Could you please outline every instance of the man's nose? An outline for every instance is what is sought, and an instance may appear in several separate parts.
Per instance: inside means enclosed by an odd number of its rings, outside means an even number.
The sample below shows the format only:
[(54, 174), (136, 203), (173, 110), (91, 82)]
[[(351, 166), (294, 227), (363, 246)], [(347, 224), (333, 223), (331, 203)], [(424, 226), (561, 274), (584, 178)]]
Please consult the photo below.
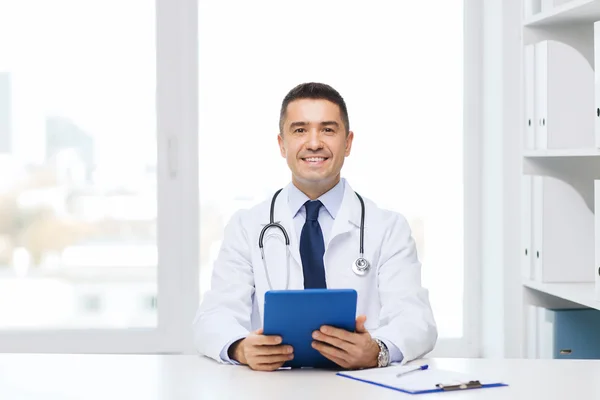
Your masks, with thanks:
[(308, 136), (306, 145), (308, 149), (313, 150), (317, 150), (321, 148), (322, 148), (322, 144), (319, 131), (315, 129), (316, 130), (310, 130)]

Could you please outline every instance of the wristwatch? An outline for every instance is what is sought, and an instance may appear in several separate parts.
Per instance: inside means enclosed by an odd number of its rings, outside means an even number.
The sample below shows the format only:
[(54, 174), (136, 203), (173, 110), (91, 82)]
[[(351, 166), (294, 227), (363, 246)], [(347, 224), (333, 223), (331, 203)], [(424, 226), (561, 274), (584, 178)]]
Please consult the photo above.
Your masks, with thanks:
[(387, 347), (384, 342), (376, 338), (373, 338), (379, 347), (380, 350), (378, 356), (378, 363), (377, 368), (385, 367), (389, 366), (390, 362), (390, 358), (389, 351)]

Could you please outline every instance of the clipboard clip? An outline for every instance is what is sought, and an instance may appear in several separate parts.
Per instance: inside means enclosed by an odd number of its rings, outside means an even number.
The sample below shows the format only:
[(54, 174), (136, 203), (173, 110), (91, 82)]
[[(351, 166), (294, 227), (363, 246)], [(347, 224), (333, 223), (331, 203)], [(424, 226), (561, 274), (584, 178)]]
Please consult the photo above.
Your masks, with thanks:
[(451, 385), (437, 384), (436, 387), (441, 389), (444, 391), (464, 390), (467, 389), (481, 388), (483, 386), (482, 385), (479, 380), (475, 380), (477, 381), (470, 381), (465, 383), (461, 383), (453, 385)]

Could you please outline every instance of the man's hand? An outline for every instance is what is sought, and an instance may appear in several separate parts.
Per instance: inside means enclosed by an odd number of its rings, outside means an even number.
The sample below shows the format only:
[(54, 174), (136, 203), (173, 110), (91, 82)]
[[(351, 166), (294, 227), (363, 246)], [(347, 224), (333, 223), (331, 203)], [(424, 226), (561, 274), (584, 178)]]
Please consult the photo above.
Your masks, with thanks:
[(281, 345), (281, 338), (277, 336), (266, 336), (262, 334), (263, 330), (260, 329), (252, 333), (242, 340), (233, 344), (230, 350), (233, 359), (242, 364), (247, 365), (253, 370), (268, 371), (273, 371), (278, 369), (287, 361), (293, 359), (293, 347), (286, 345)]
[(356, 319), (356, 333), (328, 326), (324, 326), (318, 331), (313, 332), (313, 339), (315, 339), (312, 346), (327, 358), (345, 369), (355, 369), (377, 367), (378, 361), (379, 347), (365, 328), (366, 316), (362, 315)]

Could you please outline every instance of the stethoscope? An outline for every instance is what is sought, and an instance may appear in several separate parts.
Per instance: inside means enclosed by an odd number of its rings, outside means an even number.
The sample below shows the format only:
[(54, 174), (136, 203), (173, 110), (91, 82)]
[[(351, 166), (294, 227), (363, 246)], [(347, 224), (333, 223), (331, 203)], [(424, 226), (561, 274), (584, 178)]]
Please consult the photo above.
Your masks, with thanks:
[[(290, 252), (289, 248), (290, 242), (288, 234), (283, 226), (278, 222), (274, 222), (274, 211), (276, 199), (282, 189), (279, 189), (272, 198), (270, 208), (270, 223), (264, 226), (259, 236), (259, 247), (261, 252), (261, 256), (268, 284), (270, 289), (273, 290), (269, 275), (268, 268), (266, 262), (263, 245), (263, 239), (266, 232), (269, 228), (276, 228), (281, 231), (285, 240), (286, 250), (286, 285), (285, 290), (287, 290), (289, 286), (290, 266)], [(352, 267), (353, 272), (358, 276), (362, 276), (366, 275), (370, 268), (370, 263), (364, 257), (364, 229), (365, 207), (363, 199), (359, 194), (355, 192), (361, 204), (360, 238), (359, 257), (353, 262)]]

